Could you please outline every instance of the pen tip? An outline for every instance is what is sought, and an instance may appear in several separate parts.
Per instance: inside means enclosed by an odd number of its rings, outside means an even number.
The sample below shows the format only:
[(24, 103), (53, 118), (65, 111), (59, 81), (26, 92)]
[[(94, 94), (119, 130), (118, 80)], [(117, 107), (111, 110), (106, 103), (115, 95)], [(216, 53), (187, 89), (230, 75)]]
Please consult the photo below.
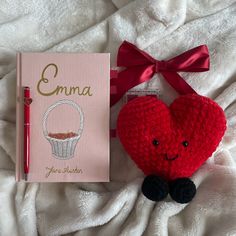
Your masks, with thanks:
[(28, 179), (28, 175), (26, 173), (25, 175), (24, 178), (25, 176), (25, 181), (29, 180)]

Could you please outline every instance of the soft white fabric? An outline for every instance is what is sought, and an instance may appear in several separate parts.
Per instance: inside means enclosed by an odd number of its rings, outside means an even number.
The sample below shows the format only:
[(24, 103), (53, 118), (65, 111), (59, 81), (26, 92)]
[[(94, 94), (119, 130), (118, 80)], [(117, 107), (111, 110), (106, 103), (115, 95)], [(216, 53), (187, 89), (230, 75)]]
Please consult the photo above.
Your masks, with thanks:
[[(236, 4), (234, 0), (213, 0), (209, 1), (199, 0), (147, 0), (118, 0), (109, 1), (105, 0), (64, 0), (60, 1), (46, 0), (1, 0), (0, 9), (0, 167), (0, 236), (27, 235), (71, 235), (84, 236), (99, 235), (104, 236), (129, 235), (133, 236), (146, 235), (197, 236), (204, 235), (211, 236), (236, 235), (236, 59)], [(208, 44), (211, 57), (211, 71), (203, 73), (181, 73), (191, 85), (201, 94), (213, 98), (222, 106), (226, 113), (228, 126), (224, 139), (214, 155), (194, 174), (193, 179), (197, 186), (197, 195), (191, 203), (182, 205), (174, 202), (169, 198), (159, 203), (152, 202), (145, 198), (140, 191), (143, 175), (125, 153), (118, 140), (114, 139), (111, 143), (111, 183), (80, 183), (34, 184), (15, 183), (14, 177), (15, 159), (15, 84), (16, 77), (15, 64), (15, 52), (20, 51), (100, 52), (110, 52), (112, 65), (114, 66), (118, 46), (125, 38), (159, 59), (166, 59), (200, 44)], [(169, 104), (177, 94), (157, 75), (148, 83), (138, 88), (157, 88), (163, 100)], [(111, 109), (112, 125), (114, 125), (121, 103)]]

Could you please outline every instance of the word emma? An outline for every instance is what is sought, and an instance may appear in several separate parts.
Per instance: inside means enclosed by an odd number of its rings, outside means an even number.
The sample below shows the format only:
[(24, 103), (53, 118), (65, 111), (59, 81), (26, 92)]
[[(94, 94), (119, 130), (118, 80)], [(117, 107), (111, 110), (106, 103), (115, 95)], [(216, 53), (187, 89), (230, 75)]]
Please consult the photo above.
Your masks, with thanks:
[(46, 78), (45, 75), (46, 72), (50, 67), (54, 69), (54, 73), (53, 78), (56, 78), (58, 72), (58, 68), (56, 64), (52, 63), (50, 63), (44, 68), (41, 74), (41, 77), (37, 84), (37, 90), (41, 95), (45, 96), (49, 96), (61, 94), (65, 94), (67, 96), (71, 95), (88, 96), (92, 96), (91, 89), (91, 87), (89, 86), (81, 87), (77, 86), (73, 86), (69, 87), (58, 85), (51, 91), (44, 91), (43, 86), (45, 89), (45, 85), (49, 83), (50, 79), (51, 78)]
[(47, 171), (45, 175), (46, 179), (47, 178), (52, 174), (63, 174), (67, 173), (72, 174), (83, 174), (83, 172), (81, 168), (80, 170), (77, 166), (74, 168), (69, 168), (69, 166), (66, 167), (61, 169), (62, 168), (56, 168), (53, 166), (49, 167), (46, 167), (46, 171)]

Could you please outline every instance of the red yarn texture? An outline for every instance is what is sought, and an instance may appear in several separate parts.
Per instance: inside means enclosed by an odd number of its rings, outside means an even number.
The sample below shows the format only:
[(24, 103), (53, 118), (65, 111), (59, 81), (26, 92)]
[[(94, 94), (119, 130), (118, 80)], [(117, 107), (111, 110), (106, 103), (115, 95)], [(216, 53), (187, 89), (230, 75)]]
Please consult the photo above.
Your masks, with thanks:
[(155, 174), (167, 180), (171, 180), (183, 177), (190, 177), (212, 154), (216, 149), (223, 136), (226, 129), (226, 121), (224, 113), (220, 106), (212, 100), (206, 97), (195, 94), (179, 96), (169, 107), (160, 100), (156, 98), (148, 96), (136, 98), (125, 105), (120, 112), (118, 117), (117, 130), (118, 135), (125, 149), (145, 175)]

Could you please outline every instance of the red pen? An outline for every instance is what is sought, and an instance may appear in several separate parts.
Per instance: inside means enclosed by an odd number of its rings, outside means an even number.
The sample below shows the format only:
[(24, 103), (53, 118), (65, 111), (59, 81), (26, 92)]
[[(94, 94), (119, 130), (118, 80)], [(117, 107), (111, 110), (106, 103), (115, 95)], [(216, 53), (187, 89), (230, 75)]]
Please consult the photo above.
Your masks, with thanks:
[(24, 178), (26, 182), (28, 179), (29, 170), (30, 158), (30, 104), (32, 100), (30, 97), (30, 88), (28, 87), (24, 87)]

